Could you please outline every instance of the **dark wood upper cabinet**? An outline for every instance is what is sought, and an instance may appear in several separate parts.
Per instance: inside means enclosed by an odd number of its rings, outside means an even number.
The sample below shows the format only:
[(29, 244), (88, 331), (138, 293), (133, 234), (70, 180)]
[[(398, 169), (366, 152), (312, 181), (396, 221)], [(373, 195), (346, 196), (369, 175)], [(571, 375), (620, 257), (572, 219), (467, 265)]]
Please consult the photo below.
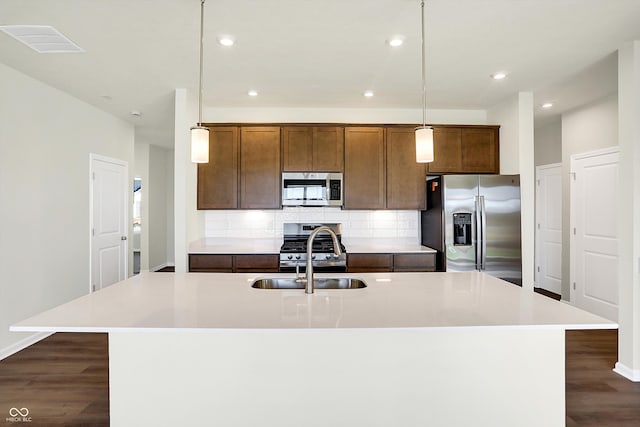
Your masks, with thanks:
[(386, 208), (391, 209), (407, 209), (418, 210), (426, 208), (426, 164), (416, 162), (415, 133), (415, 128), (386, 128)]
[(499, 173), (499, 128), (495, 126), (452, 126), (448, 127), (434, 127), (434, 161), (428, 164), (428, 172), (448, 174), (457, 173), (478, 173), (495, 174)]
[(498, 130), (493, 128), (463, 128), (461, 131), (461, 141), (462, 153), (461, 160), (462, 168), (465, 172), (476, 173), (499, 173), (499, 148), (497, 143), (498, 139)]
[(239, 132), (237, 127), (214, 127), (209, 130), (209, 163), (202, 163), (198, 165), (197, 209), (234, 209), (238, 207), (238, 178)]
[(345, 132), (344, 198), (344, 209), (384, 209), (386, 204), (385, 183), (386, 185), (385, 170), (384, 134), (384, 128), (378, 127), (346, 127)]
[(282, 127), (283, 151), (283, 171), (308, 171), (343, 172), (344, 156), (344, 131), (342, 127)]
[(434, 161), (428, 164), (428, 171), (431, 173), (459, 173), (461, 170), (461, 130), (458, 128), (440, 128), (434, 127)]
[(339, 172), (343, 172), (344, 166), (344, 128), (340, 127), (317, 127), (313, 129), (313, 163), (312, 167), (313, 171)]
[(280, 207), (280, 161), (281, 157), (280, 148), (280, 127), (241, 127), (240, 156), (240, 207), (244, 209), (276, 209)]
[(308, 127), (283, 127), (282, 131), (283, 145), (282, 143), (283, 171), (312, 171), (313, 144), (313, 129)]

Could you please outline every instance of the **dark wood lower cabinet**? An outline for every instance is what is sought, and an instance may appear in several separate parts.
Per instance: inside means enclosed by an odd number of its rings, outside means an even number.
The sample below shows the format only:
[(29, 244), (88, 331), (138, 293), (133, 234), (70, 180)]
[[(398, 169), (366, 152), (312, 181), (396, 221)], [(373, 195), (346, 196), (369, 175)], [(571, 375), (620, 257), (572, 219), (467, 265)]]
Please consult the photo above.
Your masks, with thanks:
[(393, 268), (393, 254), (353, 253), (347, 253), (347, 272), (390, 272)]
[(222, 272), (231, 273), (254, 272), (279, 272), (279, 254), (240, 254), (236, 255), (226, 254), (189, 254), (189, 272)]
[(435, 265), (435, 253), (412, 253), (394, 254), (388, 253), (386, 254), (360, 253), (347, 254), (347, 272), (432, 272), (436, 270)]
[(189, 272), (233, 272), (233, 255), (202, 254), (189, 254)]
[(248, 255), (234, 255), (234, 272), (240, 273), (243, 272), (279, 272), (279, 255), (268, 254), (260, 255), (246, 254)]
[(415, 253), (409, 254), (394, 254), (393, 258), (394, 272), (432, 272), (436, 270), (436, 253), (423, 254)]

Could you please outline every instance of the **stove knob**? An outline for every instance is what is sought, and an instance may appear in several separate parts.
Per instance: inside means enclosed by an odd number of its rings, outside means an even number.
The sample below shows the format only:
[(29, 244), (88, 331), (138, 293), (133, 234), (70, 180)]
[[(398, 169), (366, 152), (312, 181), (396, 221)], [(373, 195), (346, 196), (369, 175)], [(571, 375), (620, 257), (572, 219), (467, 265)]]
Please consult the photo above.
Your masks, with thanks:
[(294, 255), (289, 255), (286, 257), (290, 260), (292, 260), (293, 256)]
[(301, 258), (301, 255), (297, 255), (294, 257), (298, 260), (302, 259)]

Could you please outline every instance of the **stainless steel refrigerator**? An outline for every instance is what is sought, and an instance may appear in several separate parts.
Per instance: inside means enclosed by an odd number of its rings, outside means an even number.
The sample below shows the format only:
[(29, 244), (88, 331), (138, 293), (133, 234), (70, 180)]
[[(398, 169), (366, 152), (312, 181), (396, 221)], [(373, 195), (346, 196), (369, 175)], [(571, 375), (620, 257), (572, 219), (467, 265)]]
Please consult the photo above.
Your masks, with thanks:
[(519, 175), (444, 175), (427, 177), (427, 210), (421, 212), (422, 244), (438, 250), (437, 265), (439, 271), (482, 271), (518, 285), (522, 284), (521, 249), (520, 186)]

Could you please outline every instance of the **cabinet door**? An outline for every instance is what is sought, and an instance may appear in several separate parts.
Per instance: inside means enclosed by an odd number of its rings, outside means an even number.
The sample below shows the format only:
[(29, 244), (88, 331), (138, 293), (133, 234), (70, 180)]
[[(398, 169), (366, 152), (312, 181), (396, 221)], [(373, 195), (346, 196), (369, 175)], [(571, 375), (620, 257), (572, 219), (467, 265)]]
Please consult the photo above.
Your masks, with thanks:
[(234, 209), (238, 207), (238, 127), (215, 127), (209, 129), (209, 163), (198, 164), (197, 201), (197, 209)]
[(347, 272), (391, 272), (393, 269), (393, 254), (354, 253), (353, 254), (349, 253), (347, 256)]
[(240, 207), (246, 209), (276, 209), (280, 207), (280, 127), (242, 127), (241, 131), (240, 152)]
[(384, 129), (375, 127), (351, 127), (345, 129), (345, 137), (344, 208), (349, 209), (385, 209), (385, 170), (384, 147)]
[(308, 171), (312, 170), (313, 143), (314, 129), (307, 127), (283, 127), (282, 132), (283, 142), (282, 146), (283, 152), (283, 171)]
[(315, 171), (338, 172), (343, 172), (344, 166), (344, 129), (341, 127), (317, 127), (313, 129), (313, 164), (312, 169)]
[(434, 161), (428, 164), (428, 169), (429, 173), (458, 173), (462, 172), (461, 155), (462, 148), (461, 141), (461, 128), (434, 128)]
[(427, 253), (423, 254), (393, 254), (394, 264), (394, 272), (405, 272), (409, 271), (418, 272), (432, 272), (436, 270), (435, 263), (436, 254), (432, 253)]
[(391, 209), (402, 209), (421, 210), (426, 209), (426, 164), (416, 162), (415, 137), (415, 130), (411, 128), (386, 128), (386, 177), (387, 181), (386, 194), (386, 208)]
[(233, 270), (233, 260), (232, 255), (222, 254), (189, 254), (189, 272), (226, 272), (231, 273)]
[(497, 140), (497, 130), (492, 128), (464, 128), (461, 132), (461, 163), (462, 171), (470, 173), (499, 173), (499, 156)]
[(234, 255), (235, 263), (235, 267), (234, 272), (279, 272), (279, 255), (271, 254), (260, 255), (248, 254), (246, 255)]

